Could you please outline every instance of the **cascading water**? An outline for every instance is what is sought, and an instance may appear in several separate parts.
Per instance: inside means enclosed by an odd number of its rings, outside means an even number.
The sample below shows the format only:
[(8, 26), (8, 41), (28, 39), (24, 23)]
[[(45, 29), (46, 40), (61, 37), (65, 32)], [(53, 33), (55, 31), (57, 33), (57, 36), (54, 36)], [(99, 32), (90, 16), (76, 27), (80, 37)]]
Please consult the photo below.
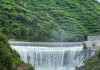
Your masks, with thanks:
[(13, 45), (10, 46), (17, 51), (20, 55), (22, 60), (23, 60), (27, 63), (28, 63), (32, 64), (35, 68), (35, 70), (74, 70), (76, 66), (79, 66), (83, 64), (83, 61), (85, 58), (90, 56), (93, 55), (93, 51), (89, 50), (86, 51), (85, 49), (84, 51), (82, 45), (78, 46), (70, 47), (66, 46), (62, 47), (64, 46), (60, 47), (62, 46), (54, 47), (48, 47), (40, 46), (40, 44), (38, 48), (38, 46), (29, 46), (21, 45), (21, 43), (17, 45), (17, 46), (13, 44)]

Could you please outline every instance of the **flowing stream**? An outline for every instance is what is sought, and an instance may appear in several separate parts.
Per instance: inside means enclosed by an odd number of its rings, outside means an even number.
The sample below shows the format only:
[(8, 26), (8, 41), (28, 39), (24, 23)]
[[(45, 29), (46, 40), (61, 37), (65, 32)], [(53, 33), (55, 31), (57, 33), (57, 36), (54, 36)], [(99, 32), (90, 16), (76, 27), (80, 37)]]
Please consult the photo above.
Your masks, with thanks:
[(74, 70), (76, 66), (81, 66), (83, 63), (84, 59), (86, 59), (88, 57), (92, 56), (94, 52), (91, 50), (83, 50), (83, 48), (82, 44), (78, 43), (75, 43), (78, 45), (73, 44), (75, 45), (70, 44), (70, 45), (67, 43), (68, 44), (64, 43), (53, 43), (53, 44), (51, 43), (52, 48), (51, 46), (50, 48), (50, 43), (46, 44), (48, 43), (39, 43), (41, 44), (37, 43), (36, 45), (36, 43), (32, 45), (28, 45), (30, 44), (28, 42), (26, 46), (26, 41), (25, 43), (23, 42), (24, 43), (18, 42), (20, 43), (16, 42), (12, 43), (10, 41), (12, 49), (15, 49), (20, 55), (22, 60), (26, 62), (27, 63), (28, 63), (32, 64), (35, 68), (35, 70)]

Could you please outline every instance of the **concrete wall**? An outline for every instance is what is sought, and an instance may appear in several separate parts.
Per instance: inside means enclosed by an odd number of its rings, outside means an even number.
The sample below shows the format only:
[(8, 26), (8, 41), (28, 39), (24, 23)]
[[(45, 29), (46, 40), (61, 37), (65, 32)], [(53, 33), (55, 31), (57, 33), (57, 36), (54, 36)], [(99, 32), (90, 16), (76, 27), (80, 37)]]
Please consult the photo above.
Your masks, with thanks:
[(100, 48), (100, 40), (96, 41), (85, 41), (83, 45), (84, 48), (87, 49), (92, 49), (96, 50), (96, 49)]
[(100, 40), (100, 35), (96, 35), (98, 36), (89, 36), (87, 37), (87, 41), (96, 41)]
[(83, 46), (86, 47), (93, 47), (93, 42), (91, 41), (84, 41), (84, 42)]

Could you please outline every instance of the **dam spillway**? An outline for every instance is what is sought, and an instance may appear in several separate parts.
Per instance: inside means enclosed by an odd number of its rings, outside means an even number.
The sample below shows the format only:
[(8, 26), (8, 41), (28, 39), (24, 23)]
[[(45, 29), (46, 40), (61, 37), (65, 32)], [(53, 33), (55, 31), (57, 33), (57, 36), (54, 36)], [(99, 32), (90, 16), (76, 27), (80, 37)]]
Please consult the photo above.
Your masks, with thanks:
[(14, 49), (20, 54), (21, 58), (21, 59), (27, 63), (28, 63), (32, 64), (35, 68), (35, 70), (74, 70), (76, 66), (78, 66), (82, 65), (85, 58), (92, 56), (94, 52), (91, 50), (84, 50), (83, 48), (83, 44), (81, 42), (77, 43), (76, 42), (72, 43), (56, 43), (40, 42), (32, 42), (34, 43), (30, 42), (10, 42), (12, 49)]

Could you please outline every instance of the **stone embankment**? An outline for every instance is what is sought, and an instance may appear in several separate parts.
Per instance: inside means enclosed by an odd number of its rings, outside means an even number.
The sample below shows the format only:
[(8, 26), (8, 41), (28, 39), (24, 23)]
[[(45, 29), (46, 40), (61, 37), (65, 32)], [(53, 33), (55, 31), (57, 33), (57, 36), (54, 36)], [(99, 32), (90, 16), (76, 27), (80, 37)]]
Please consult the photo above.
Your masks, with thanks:
[(83, 46), (84, 49), (88, 49), (97, 50), (99, 47), (100, 49), (100, 40), (96, 41), (84, 41)]

